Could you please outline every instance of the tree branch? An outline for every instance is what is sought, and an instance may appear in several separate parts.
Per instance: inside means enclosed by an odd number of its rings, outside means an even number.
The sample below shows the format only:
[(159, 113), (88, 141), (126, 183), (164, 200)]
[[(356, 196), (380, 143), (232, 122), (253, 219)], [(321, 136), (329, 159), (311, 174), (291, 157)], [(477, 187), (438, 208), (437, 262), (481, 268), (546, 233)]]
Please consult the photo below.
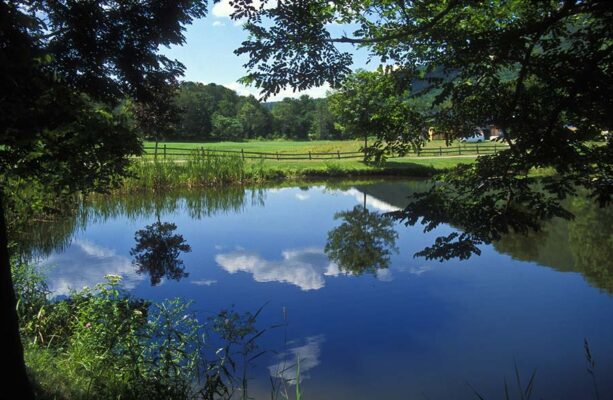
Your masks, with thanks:
[(338, 38), (332, 38), (328, 40), (328, 42), (335, 43), (364, 44), (373, 43), (377, 43), (400, 39), (410, 35), (421, 33), (435, 26), (459, 4), (459, 0), (451, 0), (446, 8), (434, 17), (427, 23), (423, 25), (414, 27), (392, 34), (379, 37), (365, 38), (353, 38), (345, 36)]

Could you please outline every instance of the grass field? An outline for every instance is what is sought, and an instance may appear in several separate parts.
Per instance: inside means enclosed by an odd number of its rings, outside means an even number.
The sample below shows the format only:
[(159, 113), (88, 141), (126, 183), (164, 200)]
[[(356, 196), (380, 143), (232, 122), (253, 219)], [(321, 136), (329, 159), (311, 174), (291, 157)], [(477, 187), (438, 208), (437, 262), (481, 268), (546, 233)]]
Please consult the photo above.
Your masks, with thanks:
[[(467, 155), (465, 151), (461, 157), (454, 153), (453, 155), (417, 157), (414, 153), (406, 157), (390, 159), (383, 164), (377, 167), (365, 164), (360, 158), (338, 159), (334, 157), (329, 159), (298, 160), (276, 159), (255, 160), (247, 159), (246, 165), (265, 170), (267, 176), (289, 177), (320, 176), (332, 176), (386, 174), (390, 174), (423, 176), (429, 174), (424, 170), (442, 170), (450, 168), (460, 163), (472, 163), (476, 158), (476, 153)], [(287, 154), (306, 153), (311, 152), (316, 153), (357, 152), (364, 143), (358, 140), (340, 141), (302, 141), (273, 140), (269, 141), (221, 142), (196, 143), (190, 142), (164, 142), (158, 144), (158, 157), (163, 157), (164, 144), (168, 150), (168, 158), (174, 160), (189, 158), (185, 156), (172, 156), (172, 149), (182, 149), (175, 151), (184, 154), (197, 149), (241, 151)], [(446, 148), (443, 140), (428, 143), (426, 148)], [(154, 142), (145, 142), (146, 155), (150, 157), (153, 153)], [(492, 146), (488, 142), (485, 146)], [(474, 149), (475, 144), (470, 145)]]
[[(190, 150), (200, 149), (246, 151), (273, 153), (308, 153), (309, 151), (314, 153), (355, 152), (359, 151), (363, 144), (363, 140), (339, 140), (335, 141), (327, 140), (305, 141), (273, 140), (264, 141), (254, 140), (253, 141), (231, 142), (160, 142), (157, 149), (162, 149), (164, 145), (171, 148)], [(446, 146), (444, 140), (435, 140), (426, 143), (423, 148), (426, 149), (445, 149), (461, 147), (474, 149), (477, 144), (460, 144), (457, 142), (453, 143), (450, 147)], [(143, 143), (150, 153), (155, 145), (154, 141)], [(491, 148), (494, 144), (489, 142), (485, 142), (477, 145), (487, 148)], [(504, 148), (504, 144), (498, 143), (496, 145), (500, 148)]]

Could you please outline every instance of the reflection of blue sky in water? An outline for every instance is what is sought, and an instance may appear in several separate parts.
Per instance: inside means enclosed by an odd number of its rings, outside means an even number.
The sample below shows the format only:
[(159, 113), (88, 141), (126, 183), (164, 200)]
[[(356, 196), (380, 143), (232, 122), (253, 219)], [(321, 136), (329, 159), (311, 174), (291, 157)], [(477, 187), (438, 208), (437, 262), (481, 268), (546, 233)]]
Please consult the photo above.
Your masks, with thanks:
[(130, 258), (125, 256), (116, 254), (115, 250), (100, 246), (86, 240), (74, 240), (63, 253), (53, 254), (41, 263), (43, 273), (46, 277), (50, 289), (54, 297), (68, 295), (71, 290), (79, 290), (85, 287), (92, 287), (99, 283), (104, 282), (105, 276), (113, 274), (122, 276), (123, 286), (127, 289), (132, 289), (144, 277), (137, 274)]
[(292, 385), (296, 385), (298, 359), (300, 363), (300, 382), (311, 377), (309, 371), (318, 366), (321, 362), (321, 346), (325, 339), (324, 335), (310, 336), (301, 341), (289, 342), (290, 347), (276, 356), (276, 362), (268, 367), (271, 377), (282, 379)]
[[(422, 183), (359, 183), (346, 189), (318, 187), (265, 190), (265, 205), (245, 203), (245, 207), (194, 219), (186, 207), (161, 213), (162, 220), (174, 222), (194, 251), (183, 256), (189, 278), (151, 288), (148, 277), (136, 275), (129, 254), (135, 231), (157, 220), (154, 214), (130, 216), (119, 214), (90, 221), (63, 253), (57, 252), (43, 263), (56, 266), (48, 270), (49, 286), (58, 294), (67, 294), (69, 289), (96, 285), (108, 273), (123, 275), (132, 295), (154, 301), (177, 297), (194, 301), (194, 310), (202, 320), (234, 304), (238, 311), (252, 311), (267, 303), (256, 324), (259, 330), (279, 324), (281, 309), (289, 310), (288, 338), (303, 338), (284, 347), (282, 333), (275, 329), (257, 338), (262, 349), (282, 350), (281, 354), (268, 353), (257, 360), (253, 398), (270, 398), (270, 375), (285, 379), (295, 379), (296, 370), (290, 368), (300, 356), (304, 390), (310, 399), (395, 399), (399, 398), (474, 399), (474, 395), (466, 386), (467, 380), (487, 398), (498, 398), (505, 378), (514, 377), (514, 359), (523, 374), (538, 368), (535, 397), (575, 399), (590, 393), (590, 378), (584, 374), (583, 340), (587, 337), (593, 349), (603, 378), (613, 372), (613, 322), (605, 316), (612, 314), (613, 298), (588, 284), (580, 273), (560, 273), (529, 261), (519, 261), (486, 245), (481, 256), (463, 262), (453, 260), (441, 263), (413, 257), (413, 253), (431, 245), (438, 234), (450, 234), (454, 229), (445, 226), (434, 232), (423, 233), (423, 227), (397, 225), (399, 254), (392, 255), (390, 268), (359, 276), (341, 274), (323, 252), (328, 232), (339, 225), (334, 213), (351, 210), (365, 200), (370, 211), (385, 212), (404, 205), (407, 192)], [(600, 380), (602, 391), (613, 392), (613, 381)], [(562, 250), (563, 242), (552, 249)]]

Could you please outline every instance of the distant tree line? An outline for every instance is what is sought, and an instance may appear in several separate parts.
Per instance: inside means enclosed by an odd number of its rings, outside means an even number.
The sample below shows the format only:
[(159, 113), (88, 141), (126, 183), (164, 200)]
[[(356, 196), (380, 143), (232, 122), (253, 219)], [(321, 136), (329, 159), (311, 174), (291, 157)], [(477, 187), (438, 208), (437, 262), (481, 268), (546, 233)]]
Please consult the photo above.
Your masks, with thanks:
[[(271, 139), (276, 138), (284, 138), (298, 140), (321, 139), (341, 139), (345, 136), (342, 132), (329, 108), (327, 99), (314, 99), (307, 95), (296, 98), (286, 98), (279, 102), (263, 103), (252, 96), (242, 96), (222, 85), (191, 82), (183, 82), (178, 86), (174, 100), (176, 115), (173, 121), (161, 135), (165, 138), (193, 140), (239, 140), (261, 138)], [(160, 132), (145, 132), (149, 137), (160, 136)]]

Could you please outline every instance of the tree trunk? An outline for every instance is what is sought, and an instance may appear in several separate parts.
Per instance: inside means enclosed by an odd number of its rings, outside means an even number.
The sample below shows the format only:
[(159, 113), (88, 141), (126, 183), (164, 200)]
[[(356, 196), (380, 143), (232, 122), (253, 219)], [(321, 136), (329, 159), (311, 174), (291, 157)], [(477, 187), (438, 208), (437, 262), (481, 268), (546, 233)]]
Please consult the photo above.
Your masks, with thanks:
[(368, 136), (366, 133), (364, 136), (364, 162), (368, 161), (367, 160), (367, 142)]
[(8, 249), (7, 229), (6, 225), (2, 192), (0, 190), (0, 313), (0, 345), (2, 349), (1, 363), (4, 371), (2, 375), (4, 384), (0, 385), (0, 399), (34, 399), (33, 391), (28, 378), (25, 366), (23, 348), (20, 337), (18, 319), (16, 308), (16, 299), (12, 280), (10, 260)]

